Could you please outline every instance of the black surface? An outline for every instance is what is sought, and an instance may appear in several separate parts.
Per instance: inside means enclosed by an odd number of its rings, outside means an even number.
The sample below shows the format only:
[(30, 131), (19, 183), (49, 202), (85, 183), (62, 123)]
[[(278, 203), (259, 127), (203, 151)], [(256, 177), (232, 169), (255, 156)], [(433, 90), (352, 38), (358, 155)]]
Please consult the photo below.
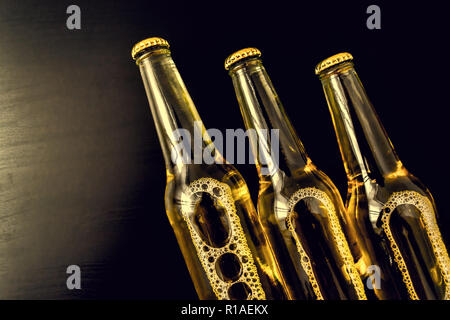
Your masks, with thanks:
[[(170, 299), (197, 298), (164, 210), (163, 201), (165, 174), (161, 152), (138, 69), (131, 60), (130, 51), (135, 42), (150, 36), (162, 36), (170, 42), (174, 59), (207, 128), (239, 128), (243, 125), (230, 79), (222, 65), (227, 55), (243, 47), (254, 46), (262, 50), (265, 65), (289, 115), (313, 161), (334, 180), (343, 195), (346, 191), (346, 180), (329, 114), (319, 81), (314, 74), (314, 65), (322, 59), (342, 51), (350, 51), (354, 56), (357, 70), (398, 153), (408, 169), (430, 188), (435, 198), (441, 218), (441, 229), (448, 239), (450, 232), (450, 204), (447, 193), (448, 85), (444, 75), (449, 72), (447, 39), (449, 30), (445, 9), (436, 3), (417, 5), (411, 2), (382, 3), (361, 1), (349, 2), (302, 2), (294, 7), (288, 2), (209, 2), (203, 3), (160, 1), (50, 1), (9, 1), (0, 2), (0, 298), (137, 298)], [(70, 264), (80, 265), (82, 272), (82, 290), (67, 291), (65, 269)], [(71, 4), (80, 5), (82, 14), (82, 30), (69, 31), (66, 27), (66, 7)], [(366, 29), (367, 5), (380, 4), (382, 12), (382, 30)], [(241, 165), (237, 168), (243, 173), (256, 200), (257, 176), (254, 167)]]

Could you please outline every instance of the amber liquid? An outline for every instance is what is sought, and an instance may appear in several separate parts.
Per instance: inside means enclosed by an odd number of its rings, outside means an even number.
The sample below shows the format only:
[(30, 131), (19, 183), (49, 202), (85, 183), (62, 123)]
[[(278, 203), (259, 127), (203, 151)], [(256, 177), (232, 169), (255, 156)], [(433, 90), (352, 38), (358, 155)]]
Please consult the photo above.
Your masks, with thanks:
[[(315, 275), (318, 284), (321, 289), (322, 295), (325, 299), (346, 299), (350, 298), (342, 288), (346, 288), (348, 282), (340, 271), (342, 266), (338, 265), (335, 260), (327, 258), (333, 255), (334, 248), (329, 246), (329, 242), (325, 241), (328, 237), (328, 231), (322, 227), (327, 224), (327, 220), (328, 213), (320, 201), (314, 198), (304, 198), (296, 205), (293, 212), (295, 227), (295, 232), (299, 238), (308, 256), (313, 257), (323, 257), (323, 259), (315, 259), (311, 261), (312, 268), (317, 271)], [(357, 298), (355, 295), (351, 298)]]
[[(434, 204), (428, 191), (422, 188), (420, 182), (408, 173), (402, 177), (396, 177), (394, 182), (387, 183), (383, 188), (379, 186), (379, 192), (373, 196), (384, 204), (377, 210), (373, 210), (369, 213), (378, 217), (375, 227), (370, 224), (368, 216), (367, 203), (350, 202), (347, 212), (357, 212), (360, 219), (357, 220), (359, 233), (358, 246), (365, 249), (358, 261), (364, 261), (369, 257), (372, 264), (376, 263), (381, 269), (379, 290), (372, 290), (377, 299), (405, 299), (420, 300), (449, 299), (449, 273), (450, 267), (447, 251), (441, 237), (435, 216)], [(360, 269), (362, 276), (367, 276), (367, 272)], [(366, 200), (365, 193), (361, 198)]]
[(401, 184), (403, 191), (393, 191), (390, 195), (382, 211), (378, 225), (383, 231), (383, 236), (387, 241), (389, 251), (394, 260), (395, 269), (405, 288), (410, 299), (416, 300), (421, 299), (431, 300), (440, 299), (450, 300), (450, 262), (447, 250), (441, 236), (436, 219), (434, 204), (428, 191), (417, 188), (421, 185), (414, 176), (405, 176), (396, 179), (397, 181), (387, 187), (394, 187), (394, 190)]
[[(267, 233), (272, 235), (271, 242), (275, 244), (274, 251), (279, 251), (277, 256), (285, 277), (295, 284), (294, 279), (300, 279), (301, 285), (296, 290), (302, 289), (305, 299), (323, 300), (365, 299), (364, 288), (354, 263), (345, 235), (342, 231), (338, 208), (342, 209), (341, 201), (337, 191), (325, 175), (315, 168), (312, 170), (291, 178), (285, 178), (284, 184), (286, 188), (279, 193), (274, 191), (270, 183), (260, 190), (258, 209), (265, 228), (273, 231)], [(292, 270), (286, 269), (291, 265), (296, 267)], [(282, 205), (287, 202), (292, 205)]]
[[(381, 234), (379, 229), (375, 230), (370, 221), (369, 215), (376, 215), (378, 220), (382, 205), (380, 204), (370, 206), (364, 188), (364, 182), (354, 181), (349, 184), (349, 195), (346, 203), (346, 207), (348, 214), (346, 218), (348, 232), (354, 240), (351, 247), (357, 268), (366, 287), (368, 288), (368, 283), (372, 284), (371, 289), (367, 289), (366, 292), (368, 299), (375, 300), (382, 300), (408, 298), (407, 292), (404, 289), (400, 275), (393, 271), (392, 264), (392, 260), (388, 252), (388, 245)], [(371, 269), (371, 266), (376, 266), (379, 273), (375, 275), (375, 269)], [(374, 276), (379, 277), (375, 282)]]
[(194, 169), (197, 173), (185, 182), (179, 180), (174, 177), (168, 184), (166, 191), (166, 205), (168, 209), (168, 215), (176, 234), (198, 294), (201, 299), (285, 299), (289, 298), (285, 291), (282, 278), (278, 270), (277, 263), (273, 258), (272, 249), (266, 238), (250, 198), (246, 184), (238, 172), (229, 165), (209, 166), (203, 177), (197, 178), (198, 168)]

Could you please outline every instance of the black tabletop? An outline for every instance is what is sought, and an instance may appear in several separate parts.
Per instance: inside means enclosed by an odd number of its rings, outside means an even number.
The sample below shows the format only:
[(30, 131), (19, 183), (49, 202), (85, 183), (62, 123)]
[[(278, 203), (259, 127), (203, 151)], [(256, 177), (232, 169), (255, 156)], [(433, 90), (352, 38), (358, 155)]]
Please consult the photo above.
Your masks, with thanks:
[[(448, 57), (446, 11), (438, 5), (417, 6), (410, 2), (391, 4), (378, 2), (382, 16), (381, 30), (369, 30), (366, 26), (367, 8), (372, 2), (297, 2), (224, 2), (120, 1), (8, 1), (0, 2), (0, 298), (65, 298), (139, 298), (168, 299), (197, 297), (164, 209), (165, 168), (156, 133), (138, 70), (130, 56), (131, 47), (138, 41), (151, 36), (162, 36), (171, 43), (172, 55), (207, 128), (242, 128), (243, 124), (231, 82), (223, 66), (225, 56), (243, 47), (254, 46), (262, 51), (264, 62), (287, 112), (313, 161), (332, 178), (344, 197), (346, 193), (346, 179), (331, 121), (320, 83), (314, 73), (314, 66), (320, 60), (338, 52), (347, 51), (353, 54), (358, 73), (399, 155), (409, 170), (421, 179), (434, 195), (440, 215), (442, 231), (447, 238), (450, 232), (450, 204), (447, 200), (448, 158), (448, 86), (445, 74), (450, 71)], [(258, 187), (256, 171), (252, 165), (236, 165), (246, 179), (255, 201)], [(66, 268), (77, 264), (81, 270), (81, 290), (68, 290)], [(75, 3), (81, 10), (81, 29), (68, 30), (66, 8)]]

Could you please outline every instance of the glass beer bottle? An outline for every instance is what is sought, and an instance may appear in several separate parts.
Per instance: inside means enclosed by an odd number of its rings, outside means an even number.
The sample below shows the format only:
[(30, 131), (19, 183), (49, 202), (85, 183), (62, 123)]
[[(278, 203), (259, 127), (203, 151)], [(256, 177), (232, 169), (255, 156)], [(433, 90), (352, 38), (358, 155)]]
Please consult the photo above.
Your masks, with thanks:
[(398, 157), (372, 105), (354, 68), (352, 56), (348, 53), (341, 53), (326, 59), (317, 65), (316, 72), (320, 78), (332, 118), (348, 179), (347, 215), (346, 219), (358, 244), (360, 255), (356, 257), (359, 270), (363, 277), (375, 270), (367, 270), (368, 265), (376, 266), (380, 278), (378, 285), (373, 282), (375, 295), (381, 299), (397, 298), (422, 299), (450, 299), (450, 261), (437, 224), (435, 204), (429, 191), (418, 179), (408, 172)]
[[(225, 66), (231, 76), (249, 138), (260, 181), (258, 204), (257, 208), (263, 225), (269, 238), (285, 278), (287, 286), (297, 293), (309, 299), (366, 299), (365, 289), (354, 263), (351, 252), (341, 225), (344, 212), (343, 204), (337, 189), (328, 177), (313, 165), (282, 107), (280, 100), (262, 63), (260, 50), (253, 48), (248, 48), (235, 52), (226, 59)], [(282, 154), (281, 160), (278, 154), (278, 148)]]
[(166, 211), (187, 265), (196, 290), (200, 299), (287, 299), (288, 294), (283, 285), (283, 280), (273, 256), (271, 247), (264, 233), (250, 197), (247, 185), (238, 171), (224, 159), (215, 147), (203, 125), (195, 107), (172, 59), (168, 42), (160, 38), (150, 38), (137, 43), (132, 50), (132, 56), (139, 67), (165, 160), (167, 175), (165, 198)]

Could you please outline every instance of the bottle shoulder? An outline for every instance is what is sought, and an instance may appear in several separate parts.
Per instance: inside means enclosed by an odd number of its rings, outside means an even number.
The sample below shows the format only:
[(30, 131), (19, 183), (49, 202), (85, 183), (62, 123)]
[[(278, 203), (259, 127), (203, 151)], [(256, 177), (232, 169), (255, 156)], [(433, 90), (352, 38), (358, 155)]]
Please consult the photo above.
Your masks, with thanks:
[(426, 197), (432, 199), (432, 195), (425, 185), (416, 177), (407, 171), (406, 173), (400, 176), (396, 176), (391, 178), (386, 178), (381, 181), (367, 177), (364, 179), (360, 176), (348, 181), (349, 187), (349, 193), (358, 194), (356, 195), (372, 197), (383, 203), (387, 201), (394, 193), (405, 192), (414, 192)]
[[(394, 211), (400, 213), (404, 216), (408, 216), (410, 218), (421, 219), (421, 214), (416, 210), (419, 205), (423, 203), (430, 215), (435, 215), (435, 206), (433, 198), (430, 192), (422, 183), (418, 178), (408, 172), (402, 175), (393, 177), (389, 177), (381, 181), (371, 180), (367, 179), (363, 181), (354, 180), (349, 182), (349, 190), (347, 206), (347, 211), (351, 213), (356, 213), (361, 219), (361, 214), (367, 215), (375, 229), (380, 229), (384, 217)], [(402, 210), (394, 210), (400, 206)]]
[[(265, 187), (268, 190), (273, 190), (273, 192), (288, 196), (302, 189), (311, 188), (318, 189), (328, 194), (339, 194), (338, 190), (330, 178), (322, 171), (316, 168), (312, 170), (304, 170), (291, 174), (286, 174), (282, 172), (273, 176), (270, 182), (272, 184), (272, 188)], [(267, 183), (265, 180), (264, 183), (260, 183), (260, 186)]]
[(412, 174), (408, 172), (408, 173), (402, 176), (396, 177), (392, 179), (386, 179), (384, 182), (384, 188), (390, 193), (405, 191), (413, 191), (419, 193), (424, 196), (431, 196), (430, 192), (424, 184), (416, 177)]
[(317, 168), (316, 168), (313, 170), (302, 171), (292, 175), (288, 175), (280, 172), (271, 177), (270, 181), (264, 180), (260, 182), (260, 189), (258, 201), (266, 203), (270, 200), (273, 202), (275, 207), (288, 208), (289, 204), (293, 202), (295, 198), (312, 197), (320, 198), (322, 202), (327, 202), (332, 203), (335, 208), (339, 211), (345, 210), (343, 204), (339, 191), (329, 177)]
[(228, 163), (218, 164), (215, 163), (210, 165), (206, 164), (188, 164), (184, 165), (173, 173), (169, 175), (167, 181), (171, 183), (173, 188), (179, 189), (192, 184), (199, 180), (208, 178), (219, 182), (228, 184), (232, 188), (245, 184), (245, 182), (241, 174), (235, 167)]
[(168, 177), (166, 187), (165, 198), (166, 208), (171, 207), (173, 212), (179, 210), (180, 208), (190, 204), (194, 205), (193, 199), (208, 195), (214, 199), (220, 199), (225, 200), (238, 209), (244, 205), (246, 211), (254, 211), (249, 191), (245, 181), (239, 171), (229, 164), (225, 163), (224, 164), (202, 165), (187, 165), (182, 168)]

